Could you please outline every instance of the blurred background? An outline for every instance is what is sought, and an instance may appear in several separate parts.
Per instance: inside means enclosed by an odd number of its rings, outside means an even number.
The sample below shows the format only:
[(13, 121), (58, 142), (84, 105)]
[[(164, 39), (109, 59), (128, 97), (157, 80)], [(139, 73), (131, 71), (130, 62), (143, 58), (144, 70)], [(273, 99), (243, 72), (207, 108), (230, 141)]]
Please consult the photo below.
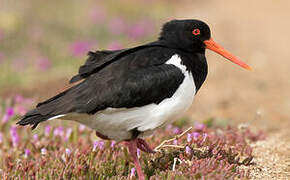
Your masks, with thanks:
[[(0, 91), (1, 101), (6, 102), (10, 97), (21, 96), (32, 98), (36, 101), (43, 100), (61, 91), (68, 86), (68, 81), (72, 75), (76, 74), (80, 65), (84, 63), (87, 51), (101, 49), (116, 49), (135, 46), (146, 42), (153, 41), (158, 37), (159, 29), (166, 20), (190, 18), (200, 19), (208, 23), (212, 31), (212, 37), (225, 48), (253, 67), (253, 72), (247, 71), (229, 62), (215, 53), (207, 52), (207, 58), (209, 66), (209, 74), (194, 103), (187, 115), (192, 120), (213, 118), (218, 122), (236, 125), (243, 123), (264, 130), (279, 141), (289, 142), (290, 111), (290, 82), (289, 78), (290, 62), (289, 46), (290, 18), (290, 1), (278, 0), (245, 0), (241, 1), (221, 0), (210, 0), (206, 1), (188, 0), (179, 1), (169, 0), (141, 0), (137, 1), (131, 0), (116, 1), (112, 0), (100, 1), (85, 0), (79, 1), (73, 0), (51, 1), (24, 0), (20, 1), (12, 0), (1, 0), (0, 5)], [(281, 154), (285, 155), (286, 150)]]

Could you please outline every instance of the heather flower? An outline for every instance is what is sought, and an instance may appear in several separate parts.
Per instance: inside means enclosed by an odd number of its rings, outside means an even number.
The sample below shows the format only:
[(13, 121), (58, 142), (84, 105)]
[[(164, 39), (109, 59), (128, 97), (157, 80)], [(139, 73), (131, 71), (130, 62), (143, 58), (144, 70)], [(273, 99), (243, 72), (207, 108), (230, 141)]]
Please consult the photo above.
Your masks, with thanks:
[(109, 31), (113, 34), (121, 34), (125, 32), (126, 28), (126, 26), (124, 20), (119, 17), (115, 17), (117, 18), (113, 18), (109, 23)]
[(86, 129), (86, 126), (82, 124), (80, 124), (79, 127), (79, 131), (82, 132)]
[(71, 153), (71, 150), (68, 148), (67, 149), (66, 147), (65, 152), (68, 157)]
[(93, 151), (94, 153), (97, 149), (98, 147), (100, 150), (104, 149), (104, 142), (102, 141), (94, 141), (93, 146)]
[(73, 56), (82, 56), (86, 54), (88, 52), (92, 45), (92, 43), (84, 41), (77, 41), (73, 43), (72, 43), (70, 47), (70, 50)]
[(173, 133), (175, 134), (179, 134), (181, 132), (180, 128), (176, 127), (173, 129)]
[(24, 158), (28, 158), (30, 156), (31, 152), (30, 150), (26, 148), (24, 152)]
[(198, 132), (193, 132), (192, 135), (194, 140), (196, 141), (200, 135)]
[(100, 149), (104, 149), (104, 143), (105, 145), (104, 141), (99, 141), (99, 145), (98, 145)]
[(91, 151), (96, 152), (96, 150), (98, 146), (99, 142), (98, 141), (94, 141), (93, 144), (93, 150)]
[(57, 127), (56, 127), (53, 132), (54, 136), (58, 136), (62, 137), (64, 134), (64, 128), (61, 126)]
[(14, 111), (15, 109), (15, 114), (18, 114), (22, 116), (25, 115), (26, 111), (27, 113), (27, 110), (24, 106), (20, 105), (16, 105), (18, 106), (15, 106)]
[(45, 128), (44, 133), (46, 137), (47, 135), (47, 138), (50, 134), (51, 130), (51, 126), (49, 125), (45, 126)]
[(72, 133), (72, 128), (69, 128), (66, 130), (66, 134), (64, 140), (67, 141), (70, 137)]
[(113, 50), (117, 50), (122, 49), (122, 45), (117, 42), (113, 42), (108, 45), (108, 49)]
[(14, 115), (14, 109), (12, 107), (8, 107), (10, 108), (7, 108), (5, 113), (3, 117), (2, 118), (2, 122), (5, 123)]
[(47, 149), (46, 148), (42, 148), (41, 151), (41, 155), (46, 155), (47, 153)]
[(134, 168), (132, 168), (130, 172), (130, 178), (136, 177), (135, 176), (136, 169)]
[(188, 133), (187, 136), (187, 141), (189, 144), (192, 140), (192, 134)]
[(39, 69), (40, 70), (44, 71), (51, 67), (51, 61), (47, 58), (41, 58), (37, 60), (37, 65)]
[(39, 139), (37, 134), (34, 134), (33, 137), (34, 142), (37, 142), (38, 140)]
[(191, 148), (187, 146), (186, 146), (185, 150), (186, 154), (191, 154)]
[(17, 128), (14, 124), (10, 129), (10, 134), (12, 142), (13, 147), (17, 147), (20, 141), (20, 138), (17, 131)]
[(167, 124), (166, 130), (171, 130), (173, 127), (172, 123), (171, 125), (170, 123), (168, 126)]
[(116, 141), (112, 141), (111, 144), (111, 148), (114, 149), (116, 144)]
[(4, 143), (3, 142), (3, 135), (0, 131), (0, 144)]
[(177, 145), (178, 143), (179, 142), (175, 139), (173, 142), (174, 145)]
[(197, 122), (195, 122), (194, 125), (194, 129), (197, 131), (203, 131), (204, 130), (206, 126), (204, 124)]

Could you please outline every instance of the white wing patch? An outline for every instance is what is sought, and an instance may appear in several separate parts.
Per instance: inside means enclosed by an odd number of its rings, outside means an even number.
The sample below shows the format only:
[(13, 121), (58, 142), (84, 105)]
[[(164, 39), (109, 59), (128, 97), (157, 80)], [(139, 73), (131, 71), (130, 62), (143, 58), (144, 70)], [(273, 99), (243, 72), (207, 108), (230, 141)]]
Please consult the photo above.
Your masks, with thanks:
[(89, 127), (110, 138), (118, 141), (132, 138), (130, 130), (137, 128), (138, 131), (142, 131), (144, 135), (149, 135), (153, 130), (157, 128), (173, 121), (182, 116), (185, 111), (190, 107), (193, 101), (196, 89), (192, 75), (189, 71), (186, 71), (186, 66), (182, 65), (180, 57), (175, 53), (165, 64), (173, 64), (181, 70), (185, 77), (183, 81), (172, 97), (165, 99), (158, 104), (150, 104), (142, 107), (130, 108), (108, 108), (104, 110), (100, 111), (93, 115), (81, 114), (74, 113), (66, 115), (61, 119), (73, 120), (77, 121)]

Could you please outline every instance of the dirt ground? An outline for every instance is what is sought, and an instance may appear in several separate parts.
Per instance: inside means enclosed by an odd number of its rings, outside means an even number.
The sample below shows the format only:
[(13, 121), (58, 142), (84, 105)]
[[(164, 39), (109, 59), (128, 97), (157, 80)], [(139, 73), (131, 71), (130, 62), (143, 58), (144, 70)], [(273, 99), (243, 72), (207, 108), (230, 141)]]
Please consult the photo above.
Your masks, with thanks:
[(210, 117), (216, 117), (230, 119), (236, 124), (245, 123), (257, 129), (262, 129), (266, 132), (267, 136), (265, 140), (253, 144), (255, 157), (256, 166), (250, 167), (254, 169), (251, 175), (251, 179), (290, 179), (290, 117), (289, 113), (290, 107), (290, 84), (289, 75), (290, 65), (289, 44), (290, 21), (288, 20), (290, 16), (290, 2), (286, 1), (279, 1), (261, 0), (255, 1), (247, 0), (241, 1), (219, 0), (212, 0), (210, 1), (205, 1), (201, 4), (196, 1), (185, 1), (179, 4), (178, 18), (195, 18), (204, 20), (209, 24), (212, 30), (212, 37), (218, 42), (231, 52), (239, 57), (253, 67), (253, 72), (248, 72), (234, 65), (215, 54), (211, 52), (207, 52), (207, 56), (209, 67), (209, 75), (207, 81), (200, 91), (189, 114), (194, 119), (204, 119)]

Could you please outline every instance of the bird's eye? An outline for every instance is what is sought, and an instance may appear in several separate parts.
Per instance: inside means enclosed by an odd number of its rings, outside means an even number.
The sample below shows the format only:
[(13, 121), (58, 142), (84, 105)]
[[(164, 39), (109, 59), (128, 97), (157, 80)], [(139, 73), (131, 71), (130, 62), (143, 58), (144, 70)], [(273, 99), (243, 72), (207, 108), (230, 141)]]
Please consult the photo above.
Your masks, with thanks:
[(192, 32), (193, 35), (200, 35), (200, 29), (194, 29)]

